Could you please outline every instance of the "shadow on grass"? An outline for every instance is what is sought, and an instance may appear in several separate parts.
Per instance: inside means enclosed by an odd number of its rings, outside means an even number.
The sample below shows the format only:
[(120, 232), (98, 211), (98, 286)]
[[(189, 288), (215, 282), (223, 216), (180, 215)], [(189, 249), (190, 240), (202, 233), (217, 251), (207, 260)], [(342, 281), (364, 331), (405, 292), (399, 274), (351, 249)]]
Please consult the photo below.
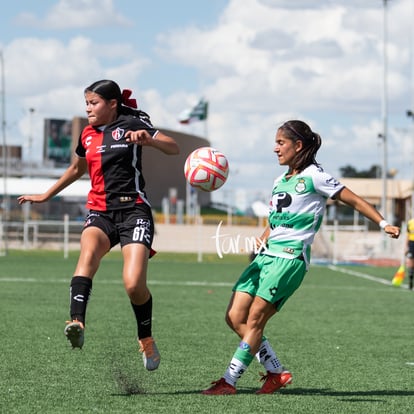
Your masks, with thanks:
[[(278, 395), (316, 396), (342, 397), (342, 401), (356, 402), (367, 401), (371, 402), (376, 401), (384, 401), (382, 400), (374, 400), (371, 398), (362, 399), (357, 397), (389, 397), (414, 396), (414, 391), (400, 390), (381, 390), (359, 391), (337, 391), (330, 389), (304, 388), (295, 388), (297, 389), (281, 390), (272, 395)], [(146, 391), (141, 388), (129, 385), (131, 386), (118, 393), (111, 394), (111, 396), (128, 397), (134, 395), (144, 395), (148, 396), (163, 395), (201, 395), (202, 389), (198, 390), (189, 390), (165, 392), (159, 391)], [(254, 394), (257, 390), (257, 388), (241, 388), (237, 390), (237, 395)], [(212, 396), (204, 396), (208, 398)]]
[(379, 390), (357, 391), (336, 391), (331, 389), (303, 388), (295, 388), (297, 389), (281, 390), (280, 393), (286, 395), (309, 395), (314, 396), (319, 395), (323, 396), (344, 397), (370, 397), (377, 396), (381, 397), (388, 396), (414, 396), (414, 390)]

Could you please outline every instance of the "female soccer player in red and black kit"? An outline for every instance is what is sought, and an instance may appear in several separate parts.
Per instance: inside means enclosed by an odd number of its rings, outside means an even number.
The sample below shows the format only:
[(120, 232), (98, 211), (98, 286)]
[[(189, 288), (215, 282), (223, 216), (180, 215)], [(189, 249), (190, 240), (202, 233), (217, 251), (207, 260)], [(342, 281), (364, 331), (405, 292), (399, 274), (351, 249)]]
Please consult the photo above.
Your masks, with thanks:
[(137, 321), (138, 340), (146, 369), (151, 371), (159, 367), (160, 355), (152, 336), (152, 297), (147, 285), (147, 270), (148, 260), (154, 252), (151, 248), (154, 234), (154, 224), (150, 206), (145, 192), (141, 164), (142, 146), (150, 146), (170, 155), (179, 154), (179, 149), (175, 140), (153, 128), (148, 115), (136, 108), (136, 101), (130, 98), (131, 90), (121, 91), (117, 83), (110, 80), (99, 80), (85, 89), (86, 111), (89, 124), (82, 131), (73, 161), (59, 180), (43, 194), (35, 195), (23, 195), (17, 198), (20, 204), (27, 202), (38, 203), (47, 201), (89, 171), (91, 183), (91, 189), (88, 195), (87, 206), (89, 213), (86, 218), (80, 241), (80, 254), (70, 287), (70, 319), (67, 323), (64, 331), (73, 348), (82, 348), (84, 341), (85, 317), (87, 304), (91, 291), (93, 278), (97, 271), (102, 257), (114, 246), (120, 242), (124, 261), (123, 272), (123, 281)]

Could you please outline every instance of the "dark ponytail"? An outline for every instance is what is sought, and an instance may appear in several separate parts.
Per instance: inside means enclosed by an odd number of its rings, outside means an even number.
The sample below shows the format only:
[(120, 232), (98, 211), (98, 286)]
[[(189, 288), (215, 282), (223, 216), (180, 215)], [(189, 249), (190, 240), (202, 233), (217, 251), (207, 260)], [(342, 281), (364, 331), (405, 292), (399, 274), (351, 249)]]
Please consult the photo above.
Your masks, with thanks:
[(93, 92), (99, 95), (106, 100), (116, 99), (117, 103), (117, 111), (118, 115), (130, 115), (139, 118), (152, 126), (149, 115), (143, 111), (139, 110), (135, 99), (130, 98), (132, 91), (127, 89), (122, 91), (117, 83), (111, 80), (99, 80), (87, 87), (84, 92)]

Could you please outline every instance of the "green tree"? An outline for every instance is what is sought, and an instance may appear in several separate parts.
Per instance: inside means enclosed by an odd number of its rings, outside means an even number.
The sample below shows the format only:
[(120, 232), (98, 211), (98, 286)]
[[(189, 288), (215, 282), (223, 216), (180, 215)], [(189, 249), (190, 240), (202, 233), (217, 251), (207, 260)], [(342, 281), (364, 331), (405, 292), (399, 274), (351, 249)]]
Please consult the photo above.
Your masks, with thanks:
[(381, 167), (377, 165), (373, 165), (367, 170), (359, 170), (359, 171), (354, 167), (350, 165), (345, 165), (347, 166), (341, 167), (339, 169), (341, 176), (341, 177), (348, 178), (376, 178), (381, 177)]

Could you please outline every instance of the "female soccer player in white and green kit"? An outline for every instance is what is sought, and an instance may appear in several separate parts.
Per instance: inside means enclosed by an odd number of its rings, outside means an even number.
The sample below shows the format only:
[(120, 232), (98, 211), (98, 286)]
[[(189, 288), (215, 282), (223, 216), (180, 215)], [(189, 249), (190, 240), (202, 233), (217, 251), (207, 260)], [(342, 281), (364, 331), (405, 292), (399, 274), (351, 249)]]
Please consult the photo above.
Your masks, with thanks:
[(264, 334), (265, 327), (270, 318), (280, 310), (288, 299), (300, 285), (309, 267), (311, 247), (315, 234), (320, 227), (328, 198), (338, 200), (350, 206), (378, 225), (384, 231), (393, 238), (399, 238), (400, 228), (389, 224), (373, 206), (347, 188), (323, 170), (316, 160), (316, 154), (321, 145), (321, 137), (304, 122), (297, 120), (292, 120), (283, 124), (277, 131), (274, 150), (280, 165), (288, 167), (286, 172), (275, 180), (271, 196), (268, 226), (258, 241), (260, 245), (265, 246), (242, 274), (234, 287), (226, 315), (226, 320), (231, 329), (240, 337), (241, 341), (222, 378), (213, 382), (210, 388), (201, 393), (208, 395), (236, 394), (236, 383), (253, 360), (255, 356), (268, 372), (262, 377), (263, 383), (257, 394), (270, 394), (292, 382), (292, 375), (282, 365)]

